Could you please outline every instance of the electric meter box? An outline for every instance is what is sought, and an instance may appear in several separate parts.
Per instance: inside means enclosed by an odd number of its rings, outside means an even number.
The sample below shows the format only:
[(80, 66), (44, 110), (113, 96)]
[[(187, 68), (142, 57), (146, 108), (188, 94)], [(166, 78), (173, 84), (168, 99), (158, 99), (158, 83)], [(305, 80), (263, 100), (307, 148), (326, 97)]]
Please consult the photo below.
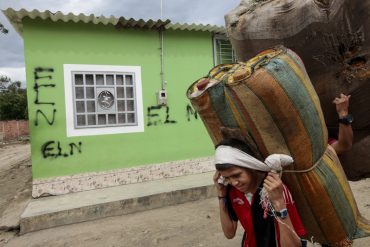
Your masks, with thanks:
[(166, 90), (159, 90), (157, 93), (157, 101), (158, 105), (167, 105), (167, 94)]

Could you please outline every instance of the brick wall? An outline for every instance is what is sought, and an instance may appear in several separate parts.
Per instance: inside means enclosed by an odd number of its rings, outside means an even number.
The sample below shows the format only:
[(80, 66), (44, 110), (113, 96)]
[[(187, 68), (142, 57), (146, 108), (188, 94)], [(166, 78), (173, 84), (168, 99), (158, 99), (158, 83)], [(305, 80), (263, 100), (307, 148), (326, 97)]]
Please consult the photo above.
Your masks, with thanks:
[(22, 137), (29, 136), (28, 120), (12, 120), (10, 121), (0, 121), (0, 141), (7, 141), (18, 140)]

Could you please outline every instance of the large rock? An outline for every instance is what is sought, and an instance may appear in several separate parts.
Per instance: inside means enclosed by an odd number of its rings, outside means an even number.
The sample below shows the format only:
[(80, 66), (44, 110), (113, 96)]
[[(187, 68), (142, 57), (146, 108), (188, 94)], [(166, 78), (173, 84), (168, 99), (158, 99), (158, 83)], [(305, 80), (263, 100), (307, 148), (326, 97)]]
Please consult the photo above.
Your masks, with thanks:
[(242, 0), (239, 6), (225, 16), (227, 30), (232, 44), (240, 61), (246, 61), (260, 51), (276, 45), (281, 44), (295, 51), (302, 59), (309, 75), (319, 96), (327, 125), (334, 132), (338, 131), (337, 115), (332, 100), (342, 92), (346, 94), (351, 94), (350, 111), (354, 116), (353, 128), (355, 137), (353, 150), (341, 157), (348, 178), (352, 180), (370, 176), (370, 159), (364, 157), (369, 157), (370, 142), (367, 138), (370, 134), (370, 11), (370, 1), (356, 0)]

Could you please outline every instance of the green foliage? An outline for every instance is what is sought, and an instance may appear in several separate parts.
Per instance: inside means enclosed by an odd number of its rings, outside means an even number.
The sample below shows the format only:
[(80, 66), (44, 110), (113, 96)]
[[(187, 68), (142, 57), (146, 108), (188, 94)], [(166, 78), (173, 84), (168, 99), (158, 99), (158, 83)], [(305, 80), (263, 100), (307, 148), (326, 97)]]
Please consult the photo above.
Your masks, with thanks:
[(28, 116), (27, 111), (27, 100), (26, 89), (20, 88), (21, 84), (19, 81), (15, 82), (11, 82), (10, 78), (4, 76), (0, 76), (0, 87), (6, 90), (0, 93), (0, 120), (10, 120), (27, 119)]

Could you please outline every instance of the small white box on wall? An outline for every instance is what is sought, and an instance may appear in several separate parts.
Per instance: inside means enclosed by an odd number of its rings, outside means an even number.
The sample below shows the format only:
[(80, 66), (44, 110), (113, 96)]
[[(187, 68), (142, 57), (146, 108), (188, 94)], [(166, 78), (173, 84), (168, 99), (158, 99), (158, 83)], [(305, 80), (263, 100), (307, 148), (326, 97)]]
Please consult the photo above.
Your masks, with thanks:
[(156, 93), (157, 95), (157, 104), (160, 105), (167, 105), (167, 94), (166, 90), (160, 90)]

